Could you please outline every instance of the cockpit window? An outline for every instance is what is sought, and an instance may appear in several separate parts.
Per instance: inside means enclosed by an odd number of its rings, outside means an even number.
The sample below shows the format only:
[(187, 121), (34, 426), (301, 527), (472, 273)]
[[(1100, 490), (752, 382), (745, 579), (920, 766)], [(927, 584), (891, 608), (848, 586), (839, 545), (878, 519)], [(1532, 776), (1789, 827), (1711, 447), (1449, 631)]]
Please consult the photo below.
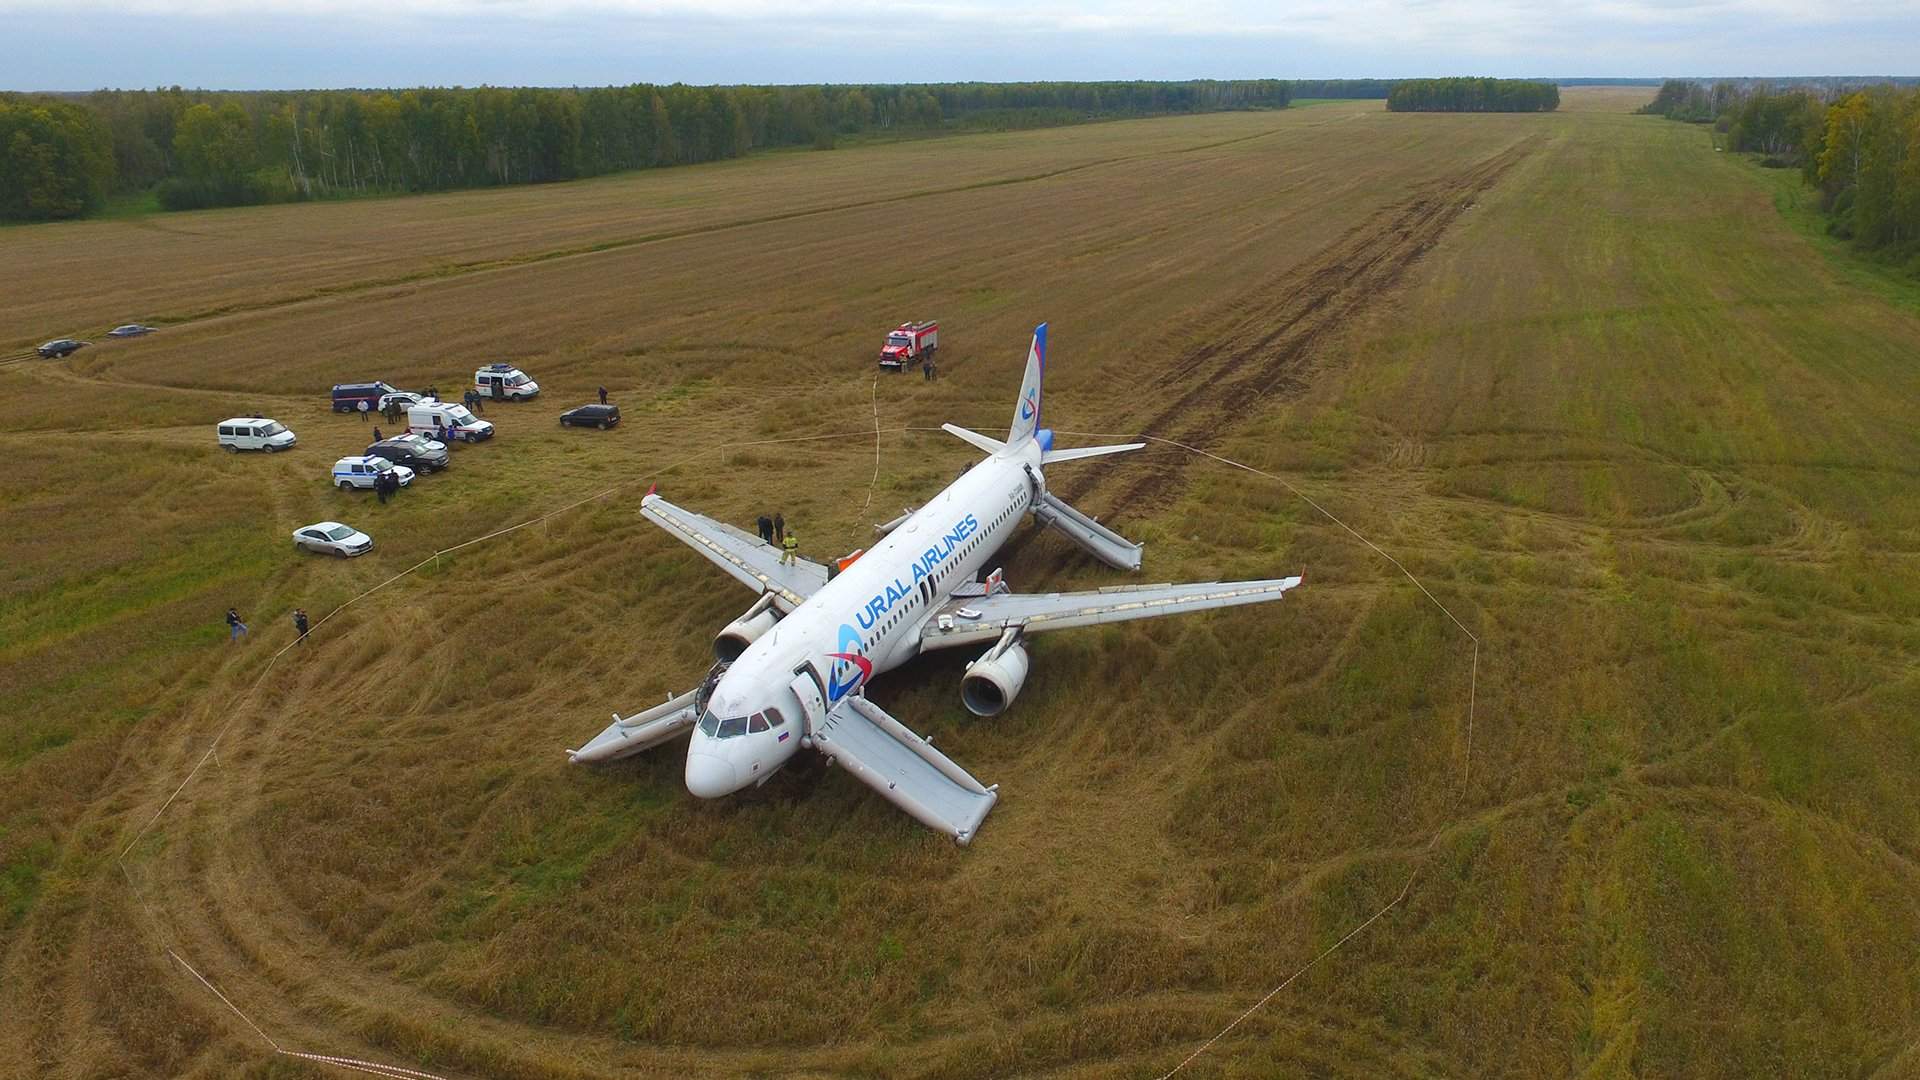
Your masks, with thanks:
[(767, 731), (769, 726), (764, 713), (754, 713), (750, 720), (749, 731), (753, 733), (757, 733)]
[(770, 708), (765, 711), (765, 716), (769, 725), (775, 728), (782, 726), (784, 723), (784, 717), (779, 713), (777, 709)]
[(710, 737), (715, 736), (720, 722), (718, 716), (711, 711), (707, 711), (699, 722), (699, 727), (702, 733)]
[(747, 717), (735, 717), (721, 720), (719, 726), (718, 737), (724, 739), (739, 736), (746, 732), (748, 721)]

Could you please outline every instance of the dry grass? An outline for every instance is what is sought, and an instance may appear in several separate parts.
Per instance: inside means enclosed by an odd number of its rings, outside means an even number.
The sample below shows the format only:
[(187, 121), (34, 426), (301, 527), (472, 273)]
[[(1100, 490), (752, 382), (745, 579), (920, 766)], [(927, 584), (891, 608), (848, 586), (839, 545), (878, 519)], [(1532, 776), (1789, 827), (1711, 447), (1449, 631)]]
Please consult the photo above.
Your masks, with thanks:
[[(1753, 178), (1687, 128), (1604, 108), (1547, 116), (1389, 115), (1363, 103), (802, 154), (553, 189), (199, 215), (206, 265), (157, 273), (183, 241), (133, 224), (0, 231), (11, 276), (53, 249), (88, 291), (30, 282), (40, 314), (89, 312), (130, 280), (157, 310), (249, 309), (7, 373), (0, 441), (26, 468), (6, 478), (0, 613), (0, 927), (0, 1054), (30, 1075), (299, 1075), (165, 959), (177, 947), (286, 1045), (481, 1076), (1156, 1074), (1421, 874), (1407, 902), (1218, 1045), (1193, 1075), (1860, 1075), (1899, 1064), (1920, 1034), (1920, 799), (1915, 372), (1920, 321), (1850, 287), (1778, 222)], [(752, 795), (707, 805), (684, 795), (674, 753), (589, 772), (560, 754), (607, 714), (682, 688), (704, 670), (708, 636), (751, 599), (632, 513), (647, 480), (723, 518), (778, 506), (823, 555), (949, 478), (970, 452), (944, 436), (889, 431), (870, 513), (870, 394), (888, 428), (1005, 423), (1027, 327), (1053, 319), (1049, 420), (1077, 431), (1155, 431), (1279, 470), (1402, 558), (1486, 641), (1468, 787), (1464, 640), (1393, 570), (1276, 485), (1159, 448), (1054, 479), (1148, 545), (1153, 580), (1309, 570), (1284, 606), (1046, 638), (1019, 706), (990, 724), (966, 718), (955, 689), (962, 657), (929, 657), (875, 692), (1006, 795), (976, 846), (958, 852), (844, 777), (801, 763)], [(364, 444), (362, 422), (325, 411), (329, 382), (372, 376), (449, 386), (487, 358), (519, 359), (551, 390), (538, 404), (492, 411), (503, 433), (383, 508), (324, 488), (325, 464)], [(296, 603), (318, 613), (442, 547), (619, 483), (621, 493), (442, 561), (348, 610), (245, 698)], [(943, 320), (943, 382), (871, 378), (878, 331), (921, 314)], [(211, 422), (258, 408), (301, 432), (293, 455), (231, 458), (212, 450)], [(1015, 586), (1107, 584), (1113, 576), (1043, 536), (1008, 553)], [(291, 557), (286, 531), (325, 515), (367, 526), (381, 548), (346, 565)], [(562, 258), (533, 256), (799, 205), (864, 205)], [(628, 412), (622, 431), (561, 432), (552, 417), (604, 382)], [(121, 866), (114, 859), (231, 721), (219, 751)], [(218, 615), (232, 602), (254, 617), (255, 641), (227, 649)], [(840, 430), (856, 434), (777, 448), (722, 445)]]

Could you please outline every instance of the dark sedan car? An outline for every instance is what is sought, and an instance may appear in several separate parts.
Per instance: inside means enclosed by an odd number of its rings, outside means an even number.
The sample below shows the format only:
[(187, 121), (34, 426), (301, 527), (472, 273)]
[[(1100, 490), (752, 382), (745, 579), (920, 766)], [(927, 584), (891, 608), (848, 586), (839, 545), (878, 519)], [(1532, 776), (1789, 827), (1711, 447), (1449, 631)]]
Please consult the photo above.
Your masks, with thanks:
[(44, 358), (64, 358), (91, 343), (72, 339), (56, 339), (38, 346), (37, 353)]
[(384, 458), (398, 465), (405, 465), (418, 471), (441, 471), (449, 465), (450, 455), (445, 444), (417, 434), (409, 434), (388, 439), (369, 445), (365, 452), (365, 456)]
[(616, 425), (620, 419), (619, 406), (602, 404), (589, 404), (562, 413), (558, 419), (563, 426), (585, 426), (606, 429)]

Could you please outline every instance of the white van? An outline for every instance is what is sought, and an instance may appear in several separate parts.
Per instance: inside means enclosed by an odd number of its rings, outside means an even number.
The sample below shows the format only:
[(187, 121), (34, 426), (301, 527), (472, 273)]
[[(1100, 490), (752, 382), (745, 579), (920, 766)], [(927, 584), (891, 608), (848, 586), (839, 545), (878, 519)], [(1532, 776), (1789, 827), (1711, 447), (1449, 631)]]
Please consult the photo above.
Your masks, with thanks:
[(218, 443), (231, 453), (246, 450), (259, 450), (271, 453), (294, 446), (297, 440), (295, 434), (277, 421), (269, 418), (241, 417), (221, 421), (217, 428)]
[(539, 395), (540, 385), (512, 364), (494, 363), (475, 372), (475, 388), (482, 396), (495, 400), (528, 399)]
[(490, 421), (479, 419), (462, 404), (433, 401), (424, 401), (407, 409), (409, 431), (444, 441), (456, 439), (472, 442), (491, 438), (495, 431)]

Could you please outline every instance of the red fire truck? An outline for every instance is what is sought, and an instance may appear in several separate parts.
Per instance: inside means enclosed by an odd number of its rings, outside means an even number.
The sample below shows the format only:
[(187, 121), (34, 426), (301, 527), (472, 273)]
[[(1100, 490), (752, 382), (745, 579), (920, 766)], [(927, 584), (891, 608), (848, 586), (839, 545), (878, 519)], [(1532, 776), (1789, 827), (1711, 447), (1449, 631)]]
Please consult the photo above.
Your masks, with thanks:
[(879, 366), (898, 372), (903, 371), (924, 358), (930, 358), (938, 349), (938, 325), (936, 321), (907, 322), (889, 333), (879, 355)]

